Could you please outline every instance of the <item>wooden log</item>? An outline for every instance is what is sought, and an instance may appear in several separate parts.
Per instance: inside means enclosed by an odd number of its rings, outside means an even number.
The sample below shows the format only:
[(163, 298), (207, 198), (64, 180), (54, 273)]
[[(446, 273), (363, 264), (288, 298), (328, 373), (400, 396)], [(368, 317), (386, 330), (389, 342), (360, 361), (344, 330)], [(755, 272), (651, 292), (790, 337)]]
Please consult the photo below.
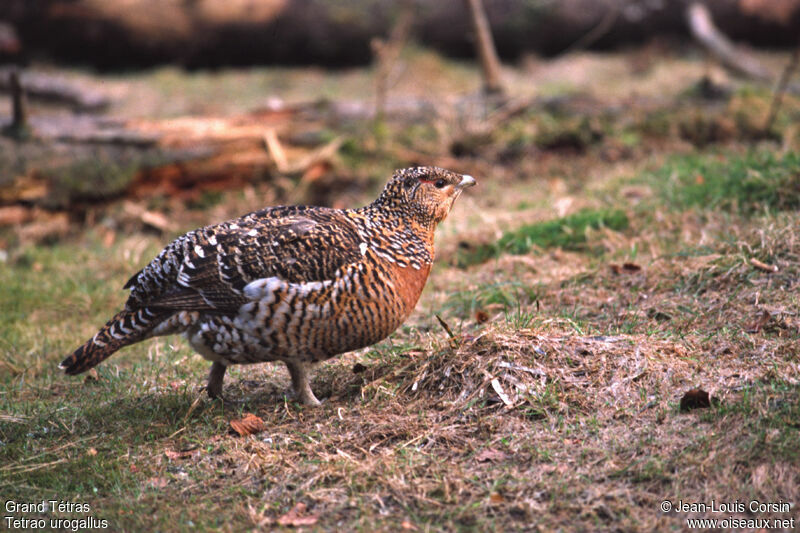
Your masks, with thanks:
[[(397, 7), (397, 0), (353, 0), (345, 3), (322, 0), (268, 0), (230, 1), (128, 0), (121, 2), (90, 0), (3, 0), (0, 4), (0, 17), (14, 25), (27, 52), (115, 69), (168, 62), (197, 67), (231, 64), (310, 63), (334, 65), (370, 63), (372, 56), (369, 42), (388, 33)], [(534, 2), (523, 0), (484, 0), (486, 15), (500, 57), (515, 58), (527, 53), (558, 54), (578, 46), (608, 47), (646, 41), (663, 34), (690, 35), (684, 17), (686, 2), (659, 0), (567, 0)], [(719, 30), (733, 40), (757, 44), (793, 46), (800, 31), (800, 0), (697, 0), (708, 8)], [(420, 42), (461, 57), (473, 57), (470, 16), (461, 0), (419, 0), (413, 31)]]
[[(38, 141), (34, 143), (22, 143), (0, 138), (0, 167), (12, 161), (10, 168), (0, 168), (0, 206), (21, 205), (58, 209), (121, 197), (141, 198), (159, 194), (171, 197), (195, 198), (208, 190), (227, 190), (240, 187), (256, 179), (283, 173), (301, 177), (310, 169), (333, 159), (342, 139), (316, 146), (295, 146), (287, 141), (298, 128), (312, 129), (324, 126), (310, 115), (305, 121), (299, 109), (284, 109), (275, 111), (260, 111), (229, 117), (188, 117), (160, 120), (152, 119), (110, 120), (92, 116), (33, 116), (30, 122)], [(272, 132), (276, 142), (279, 135), (287, 138), (282, 142), (283, 160), (278, 164), (264, 142), (265, 132)], [(2, 154), (13, 154), (13, 158), (4, 158)]]
[[(29, 70), (25, 70), (20, 79), (20, 86), (29, 97), (49, 102), (60, 103), (67, 105), (78, 111), (101, 111), (109, 105), (110, 101), (109, 97), (97, 89), (68, 80), (60, 76)], [(17, 71), (16, 67), (0, 68), (0, 92), (13, 92), (12, 74)]]

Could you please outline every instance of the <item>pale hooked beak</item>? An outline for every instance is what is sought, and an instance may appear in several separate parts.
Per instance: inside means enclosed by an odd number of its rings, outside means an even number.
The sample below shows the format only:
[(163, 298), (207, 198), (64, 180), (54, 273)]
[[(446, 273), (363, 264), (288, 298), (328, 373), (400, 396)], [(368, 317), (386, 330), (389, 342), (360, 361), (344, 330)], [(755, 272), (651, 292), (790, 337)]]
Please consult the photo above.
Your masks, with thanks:
[(458, 185), (456, 185), (456, 189), (462, 190), (465, 188), (473, 186), (476, 184), (476, 180), (472, 176), (468, 175), (462, 175), (462, 179)]

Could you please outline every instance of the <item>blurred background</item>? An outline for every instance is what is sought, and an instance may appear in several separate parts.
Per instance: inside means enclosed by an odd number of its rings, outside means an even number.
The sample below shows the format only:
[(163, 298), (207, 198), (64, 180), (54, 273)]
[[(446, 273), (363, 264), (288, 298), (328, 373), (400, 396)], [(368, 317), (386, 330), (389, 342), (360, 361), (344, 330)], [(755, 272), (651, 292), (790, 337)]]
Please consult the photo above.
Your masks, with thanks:
[[(103, 221), (109, 229), (175, 230), (186, 209), (214, 207), (231, 191), (245, 191), (247, 205), (227, 200), (216, 216), (227, 216), (271, 202), (299, 202), (342, 206), (355, 204), (374, 193), (394, 167), (435, 163), (489, 178), (497, 184), (509, 179), (533, 180), (548, 174), (547, 164), (579, 153), (610, 160), (639, 158), (674, 142), (696, 146), (719, 142), (764, 140), (796, 143), (797, 129), (770, 116), (774, 90), (796, 47), (800, 28), (800, 2), (793, 0), (708, 0), (700, 2), (653, 0), (490, 0), (478, 1), (374, 0), (340, 1), (296, 0), (5, 0), (0, 7), (0, 124), (0, 246), (64, 237), (74, 226)], [(796, 94), (797, 80), (781, 89)]]

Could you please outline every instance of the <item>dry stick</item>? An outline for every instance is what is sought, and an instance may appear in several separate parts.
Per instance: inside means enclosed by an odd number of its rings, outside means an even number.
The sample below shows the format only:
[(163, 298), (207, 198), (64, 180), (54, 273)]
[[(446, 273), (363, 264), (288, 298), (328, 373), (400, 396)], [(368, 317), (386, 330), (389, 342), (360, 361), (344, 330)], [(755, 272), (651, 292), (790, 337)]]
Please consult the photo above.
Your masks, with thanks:
[(465, 0), (470, 13), (475, 34), (476, 40), (476, 45), (482, 69), (484, 80), (484, 91), (488, 94), (502, 94), (504, 91), (501, 74), (500, 62), (496, 52), (489, 23), (481, 0)]
[(3, 133), (19, 140), (27, 139), (30, 135), (31, 131), (28, 125), (27, 112), (27, 102), (24, 89), (21, 83), (18, 70), (14, 69), (9, 72), (9, 85), (11, 90), (12, 108), (12, 122), (3, 129)]
[(752, 266), (760, 270), (767, 272), (773, 273), (778, 272), (779, 268), (775, 265), (771, 265), (763, 262), (752, 256), (749, 261)]
[(790, 60), (784, 70), (776, 87), (770, 106), (768, 116), (763, 129), (763, 134), (766, 136), (770, 131), (782, 104), (783, 97), (786, 91), (789, 82), (800, 61), (800, 45), (794, 49)]
[(12, 98), (12, 111), (13, 115), (12, 122), (12, 126), (19, 129), (27, 127), (27, 118), (26, 99), (19, 76), (19, 72), (17, 70), (13, 70), (10, 74), (10, 82)]
[(455, 339), (455, 336), (450, 328), (446, 322), (437, 314), (436, 313), (435, 317), (451, 339)]
[(714, 24), (709, 9), (701, 3), (694, 2), (686, 9), (686, 18), (693, 37), (727, 67), (743, 75), (757, 80), (764, 81), (771, 79), (771, 74), (753, 57), (735, 46)]

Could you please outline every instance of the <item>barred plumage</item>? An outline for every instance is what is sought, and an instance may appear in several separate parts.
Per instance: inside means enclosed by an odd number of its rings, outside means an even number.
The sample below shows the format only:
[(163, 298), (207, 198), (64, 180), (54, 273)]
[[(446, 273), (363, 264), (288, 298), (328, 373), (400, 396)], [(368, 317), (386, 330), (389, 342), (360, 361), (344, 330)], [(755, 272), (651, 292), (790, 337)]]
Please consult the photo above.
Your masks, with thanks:
[(474, 178), (434, 167), (416, 167), (397, 171), (376, 201), (360, 209), (344, 210), (304, 206), (270, 207), (230, 221), (194, 230), (174, 240), (158, 256), (124, 285), (131, 293), (123, 311), (119, 312), (93, 337), (60, 364), (69, 375), (88, 370), (123, 347), (153, 336), (183, 333), (196, 351), (213, 362), (207, 389), (212, 398), (220, 394), (226, 366), (280, 360), (286, 362), (296, 392), (305, 404), (318, 404), (310, 388), (307, 373), (308, 365), (378, 342), (396, 329), (412, 312), (427, 279), (434, 256), (433, 233), (464, 188), (475, 184)]

